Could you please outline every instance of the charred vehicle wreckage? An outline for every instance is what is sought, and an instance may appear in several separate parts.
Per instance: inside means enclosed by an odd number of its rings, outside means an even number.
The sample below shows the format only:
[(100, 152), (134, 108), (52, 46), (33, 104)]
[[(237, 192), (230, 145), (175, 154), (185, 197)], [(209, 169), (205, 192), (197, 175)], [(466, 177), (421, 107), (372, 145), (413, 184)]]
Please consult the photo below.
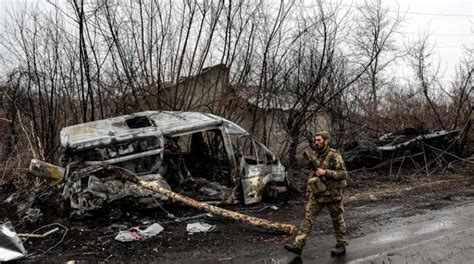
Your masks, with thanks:
[(114, 202), (126, 200), (145, 207), (154, 207), (167, 202), (170, 198), (118, 178), (116, 174), (125, 173), (188, 197), (209, 203), (228, 204), (244, 203), (251, 204), (259, 202), (265, 197), (276, 199), (285, 197), (288, 191), (288, 185), (285, 168), (270, 150), (256, 140), (245, 130), (231, 121), (211, 114), (192, 112), (148, 111), (65, 127), (61, 132), (61, 141), (62, 153), (59, 167), (37, 160), (33, 160), (30, 167), (33, 174), (44, 175), (58, 182), (62, 198), (70, 209), (71, 216), (85, 216)]

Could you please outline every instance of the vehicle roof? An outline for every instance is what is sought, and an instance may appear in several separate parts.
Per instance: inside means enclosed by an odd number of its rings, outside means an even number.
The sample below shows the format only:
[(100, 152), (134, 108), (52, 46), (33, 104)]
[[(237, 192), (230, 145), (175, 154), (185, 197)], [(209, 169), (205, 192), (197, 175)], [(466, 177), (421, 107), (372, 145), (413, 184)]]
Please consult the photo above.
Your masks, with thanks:
[[(234, 123), (221, 117), (210, 114), (197, 112), (165, 111), (146, 111), (86, 123), (65, 127), (61, 131), (61, 146), (68, 148), (84, 149), (109, 144), (113, 142), (130, 140), (134, 138), (139, 138), (151, 136), (174, 136), (215, 127), (223, 126), (229, 134), (238, 135), (248, 135), (248, 132)], [(126, 121), (138, 117), (146, 117), (151, 121), (151, 125), (137, 128), (130, 128)]]

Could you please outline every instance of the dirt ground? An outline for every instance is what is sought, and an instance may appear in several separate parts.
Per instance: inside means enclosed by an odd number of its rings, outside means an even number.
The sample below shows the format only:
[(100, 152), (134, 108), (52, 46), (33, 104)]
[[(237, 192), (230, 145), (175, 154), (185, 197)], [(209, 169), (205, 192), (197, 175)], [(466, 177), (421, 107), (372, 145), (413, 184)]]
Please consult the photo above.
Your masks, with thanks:
[[(40, 234), (59, 226), (58, 231), (44, 238), (30, 238), (23, 243), (30, 256), (17, 263), (63, 263), (69, 261), (77, 263), (117, 262), (121, 263), (138, 262), (203, 263), (215, 262), (230, 263), (251, 263), (263, 254), (277, 250), (283, 250), (282, 245), (292, 240), (290, 236), (270, 232), (241, 223), (205, 214), (192, 208), (173, 204), (162, 209), (144, 210), (129, 209), (120, 219), (110, 220), (110, 215), (105, 215), (86, 220), (76, 221), (52, 215), (46, 216), (41, 221), (33, 225), (24, 223), (13, 222), (18, 233), (30, 233), (43, 226), (54, 223), (61, 224), (46, 227), (36, 232)], [(376, 228), (388, 223), (395, 218), (411, 216), (430, 210), (437, 210), (474, 195), (474, 165), (459, 164), (454, 167), (428, 175), (414, 174), (409, 171), (403, 172), (396, 179), (386, 171), (351, 171), (349, 185), (345, 195), (346, 217), (349, 240), (371, 233)], [(288, 201), (274, 204), (264, 203), (252, 206), (229, 206), (225, 208), (266, 219), (298, 225), (303, 218), (305, 201), (303, 193), (305, 183), (304, 174), (291, 179), (295, 190)], [(118, 232), (134, 226), (146, 227), (156, 222), (165, 228), (160, 234), (147, 240), (124, 243), (114, 240)], [(312, 238), (321, 234), (333, 234), (332, 222), (327, 212), (323, 211), (314, 225)], [(187, 223), (196, 222), (196, 220), (217, 226), (213, 232), (189, 235), (186, 230)], [(164, 210), (174, 215), (177, 219), (170, 218)], [(0, 198), (6, 197), (7, 192), (5, 189)], [(321, 241), (321, 243), (335, 243), (335, 241)], [(268, 263), (273, 263), (270, 257)]]

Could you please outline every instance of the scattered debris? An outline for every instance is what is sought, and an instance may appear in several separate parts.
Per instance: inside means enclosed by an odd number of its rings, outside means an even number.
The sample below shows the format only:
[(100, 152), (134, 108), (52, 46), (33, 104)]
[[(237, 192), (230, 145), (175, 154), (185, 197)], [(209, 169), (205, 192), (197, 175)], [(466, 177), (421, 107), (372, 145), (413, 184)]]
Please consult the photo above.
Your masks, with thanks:
[(211, 225), (203, 222), (196, 222), (194, 223), (188, 223), (186, 229), (188, 233), (189, 234), (191, 235), (195, 233), (199, 233), (204, 232), (204, 233), (213, 231), (216, 227), (215, 225)]
[(250, 216), (240, 213), (228, 210), (204, 203), (197, 201), (174, 192), (160, 186), (159, 185), (141, 180), (137, 175), (130, 174), (130, 172), (122, 169), (121, 173), (117, 172), (117, 176), (119, 179), (132, 182), (142, 187), (156, 192), (169, 198), (174, 201), (178, 201), (201, 210), (204, 210), (213, 214), (229, 218), (263, 228), (275, 231), (286, 232), (284, 233), (293, 234), (297, 230), (294, 225), (274, 222), (263, 219)]
[(4, 261), (8, 261), (20, 259), (26, 257), (26, 251), (21, 241), (10, 222), (5, 223), (0, 225), (0, 262)]
[(111, 231), (114, 231), (127, 229), (127, 226), (123, 224), (119, 224), (115, 223), (109, 226), (108, 227), (107, 229)]
[(33, 224), (42, 220), (44, 211), (58, 213), (58, 215), (62, 215), (59, 211), (62, 211), (59, 190), (56, 185), (54, 185), (44, 182), (44, 184), (13, 193), (9, 197), (2, 201), (0, 201), (0, 207), (2, 207), (7, 217), (13, 221), (19, 220), (21, 223), (25, 223)]
[(352, 169), (366, 167), (371, 167), (377, 164), (381, 161), (381, 154), (376, 144), (372, 140), (363, 139), (363, 140), (351, 142), (351, 143), (346, 145), (343, 150), (342, 155), (346, 164), (348, 169)]
[(274, 210), (276, 210), (275, 211), (279, 209), (277, 206), (271, 205), (266, 205), (264, 206), (260, 206), (259, 208), (255, 208), (242, 210), (238, 210), (239, 213), (247, 213), (245, 214), (251, 213), (255, 213), (262, 212), (269, 209)]
[(139, 241), (144, 240), (157, 235), (163, 231), (164, 229), (160, 224), (156, 223), (155, 223), (145, 228), (147, 229), (142, 230), (138, 227), (134, 227), (129, 230), (125, 231), (120, 231), (115, 238), (115, 240), (123, 242)]
[(172, 223), (187, 221), (199, 219), (204, 218), (210, 218), (214, 217), (212, 214), (208, 213), (201, 213), (203, 214), (192, 215), (194, 216), (182, 217), (174, 217), (173, 220), (163, 222), (163, 224)]
[(59, 183), (63, 180), (65, 172), (65, 169), (61, 167), (53, 165), (49, 163), (40, 160), (34, 159), (32, 159), (30, 163), (29, 170), (30, 173), (37, 177), (43, 178), (49, 180), (54, 183)]
[(43, 215), (40, 209), (38, 208), (28, 208), (25, 213), (25, 214), (21, 219), (20, 221), (23, 222), (34, 223), (38, 221)]
[[(42, 238), (58, 232), (61, 228), (63, 231), (63, 233), (59, 240), (47, 249), (39, 253), (36, 253), (32, 255), (27, 256), (33, 258), (43, 255), (57, 247), (57, 246), (63, 242), (69, 230), (69, 228), (59, 223), (52, 223), (47, 225), (38, 228), (32, 232), (28, 234), (22, 234), (22, 236), (26, 238), (23, 242), (25, 242), (30, 238)], [(50, 228), (52, 227), (56, 227), (40, 235), (36, 235), (36, 233), (44, 229)]]
[(2, 202), (4, 203), (14, 207), (15, 209), (15, 213), (16, 215), (19, 219), (25, 216), (33, 204), (35, 200), (36, 196), (35, 190), (34, 189), (31, 189), (27, 190), (14, 193)]

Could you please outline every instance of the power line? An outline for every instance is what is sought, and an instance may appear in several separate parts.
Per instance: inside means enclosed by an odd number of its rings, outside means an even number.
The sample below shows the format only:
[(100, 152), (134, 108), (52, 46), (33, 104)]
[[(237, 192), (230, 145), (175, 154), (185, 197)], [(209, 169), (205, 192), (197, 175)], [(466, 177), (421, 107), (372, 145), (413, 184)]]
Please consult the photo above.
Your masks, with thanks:
[(465, 46), (458, 46), (452, 45), (450, 46), (438, 46), (434, 48), (465, 48)]
[[(473, 33), (469, 34), (465, 34), (459, 33), (461, 34), (447, 33), (427, 33), (427, 35), (444, 36), (467, 36), (474, 37), (474, 35)], [(422, 35), (425, 33), (409, 32), (401, 32), (401, 34), (409, 34), (418, 35)]]
[[(453, 14), (435, 13), (415, 12), (410, 11), (406, 11), (404, 12), (395, 10), (387, 9), (386, 9), (388, 12), (392, 12), (404, 14), (420, 15), (431, 16), (439, 16), (458, 17), (469, 17), (474, 18), (474, 16), (473, 15), (461, 14)], [(301, 8), (311, 8), (318, 7), (318, 5), (294, 5)], [(352, 5), (339, 4), (338, 6), (342, 6), (352, 8), (358, 6)]]
[[(403, 13), (417, 15), (435, 16), (441, 16), (458, 17), (473, 17), (472, 15), (456, 14), (449, 14), (435, 13), (431, 13), (413, 12), (407, 12), (409, 11)], [(387, 10), (390, 12), (397, 12), (399, 11), (391, 10)]]

